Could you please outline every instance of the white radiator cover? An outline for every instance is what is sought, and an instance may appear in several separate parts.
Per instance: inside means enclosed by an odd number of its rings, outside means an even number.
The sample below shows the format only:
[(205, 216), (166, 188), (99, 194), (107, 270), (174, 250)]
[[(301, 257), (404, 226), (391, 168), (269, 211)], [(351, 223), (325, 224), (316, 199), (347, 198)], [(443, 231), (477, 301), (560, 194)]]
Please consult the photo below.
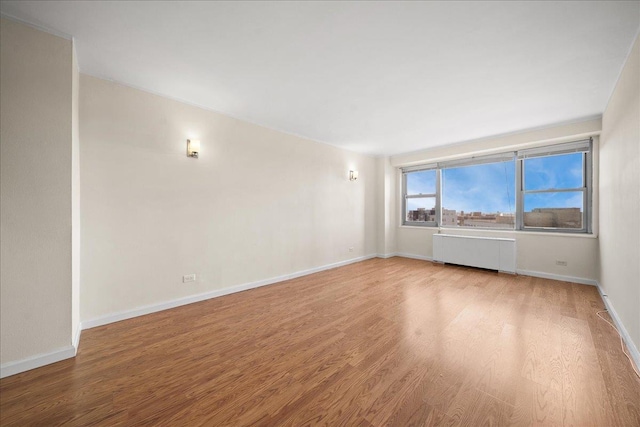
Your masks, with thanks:
[(477, 237), (441, 234), (433, 234), (433, 257), (434, 261), (489, 269), (507, 272), (516, 274), (516, 239), (504, 238)]

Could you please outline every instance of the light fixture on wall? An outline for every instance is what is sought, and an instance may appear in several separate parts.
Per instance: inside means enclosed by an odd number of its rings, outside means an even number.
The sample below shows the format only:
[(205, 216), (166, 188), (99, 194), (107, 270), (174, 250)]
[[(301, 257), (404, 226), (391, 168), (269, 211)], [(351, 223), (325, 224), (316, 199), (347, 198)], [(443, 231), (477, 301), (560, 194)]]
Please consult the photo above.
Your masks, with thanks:
[(190, 157), (197, 158), (199, 157), (200, 147), (200, 140), (187, 139), (187, 156)]
[(351, 170), (349, 173), (349, 177), (350, 181), (356, 181), (358, 178), (358, 171)]

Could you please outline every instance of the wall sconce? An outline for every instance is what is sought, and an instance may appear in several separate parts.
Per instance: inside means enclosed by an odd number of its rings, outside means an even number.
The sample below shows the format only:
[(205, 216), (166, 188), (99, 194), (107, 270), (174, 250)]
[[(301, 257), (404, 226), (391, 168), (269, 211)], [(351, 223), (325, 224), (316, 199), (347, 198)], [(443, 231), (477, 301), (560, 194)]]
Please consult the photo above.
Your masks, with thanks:
[(356, 181), (358, 178), (358, 171), (351, 170), (349, 173), (349, 177), (350, 181)]
[(190, 157), (197, 158), (199, 157), (200, 147), (200, 140), (187, 140), (187, 156)]

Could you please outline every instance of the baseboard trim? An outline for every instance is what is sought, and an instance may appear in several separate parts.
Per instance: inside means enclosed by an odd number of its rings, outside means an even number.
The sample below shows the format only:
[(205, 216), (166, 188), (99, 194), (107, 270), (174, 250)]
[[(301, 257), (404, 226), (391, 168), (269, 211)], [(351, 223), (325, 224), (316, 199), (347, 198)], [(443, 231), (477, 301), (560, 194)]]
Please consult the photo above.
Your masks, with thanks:
[(433, 258), (431, 257), (420, 255), (406, 253), (402, 253), (398, 252), (400, 253), (395, 253), (395, 256), (406, 258), (421, 260), (428, 261), (433, 261)]
[(75, 335), (73, 339), (72, 345), (74, 349), (74, 356), (76, 355), (79, 347), (79, 345), (82, 329), (82, 323), (80, 323), (77, 328)]
[(597, 281), (592, 279), (582, 278), (577, 277), (560, 275), (549, 273), (517, 269), (516, 274), (555, 280), (568, 282), (589, 285), (593, 286), (597, 286)]
[(100, 326), (177, 307), (218, 297), (234, 293), (248, 290), (296, 278), (374, 258), (378, 255), (372, 254), (305, 270), (300, 271), (267, 279), (234, 286), (172, 300), (115, 313), (87, 320), (82, 322), (82, 330), (89, 329)]
[(0, 378), (3, 378), (21, 373), (27, 371), (74, 357), (76, 353), (76, 347), (69, 345), (71, 346), (64, 347), (49, 353), (40, 354), (17, 361), (7, 363), (0, 366)]
[(407, 253), (393, 252), (394, 253), (382, 254), (377, 254), (378, 259), (379, 258), (386, 259), (393, 257), (400, 257), (413, 259), (429, 261), (433, 261), (432, 257), (425, 256), (421, 255)]
[(604, 293), (599, 283), (596, 283), (597, 288), (602, 300), (622, 338), (637, 369), (640, 370), (640, 352), (633, 342), (629, 334), (610, 301), (607, 294)]
[[(515, 273), (516, 274), (562, 281), (588, 285), (597, 286), (597, 281), (592, 279), (582, 278), (577, 277), (560, 275), (549, 273), (526, 270), (517, 269)], [(378, 254), (377, 257), (382, 258), (388, 258), (396, 256), (401, 257), (435, 262), (432, 257), (407, 253), (395, 252), (396, 253), (382, 254)], [(514, 274), (514, 273), (500, 271), (503, 273)]]
[(387, 259), (398, 255), (395, 253), (390, 253), (388, 254), (377, 254), (376, 257), (378, 258)]
[(272, 284), (335, 268), (370, 259), (375, 258), (377, 254), (373, 254), (300, 271), (272, 278), (235, 286), (152, 305), (113, 314), (81, 322), (72, 340), (72, 345), (54, 351), (49, 353), (36, 355), (22, 360), (7, 363), (0, 366), (0, 378), (3, 378), (71, 358), (75, 357), (78, 351), (81, 334), (83, 330), (164, 310), (225, 295)]
[[(0, 366), (0, 378), (3, 378), (70, 358), (77, 354), (82, 330), (88, 329), (140, 316), (218, 297), (264, 286), (351, 264), (374, 258), (390, 258), (395, 256), (426, 261), (433, 261), (432, 257), (406, 253), (389, 253), (368, 255), (267, 279), (234, 286), (151, 305), (107, 315), (81, 322), (73, 339), (72, 345), (44, 354), (37, 355), (18, 361), (6, 363)], [(610, 314), (630, 351), (636, 365), (640, 367), (640, 354), (610, 303), (595, 280), (524, 270), (516, 270), (518, 274), (551, 279), (596, 286)]]

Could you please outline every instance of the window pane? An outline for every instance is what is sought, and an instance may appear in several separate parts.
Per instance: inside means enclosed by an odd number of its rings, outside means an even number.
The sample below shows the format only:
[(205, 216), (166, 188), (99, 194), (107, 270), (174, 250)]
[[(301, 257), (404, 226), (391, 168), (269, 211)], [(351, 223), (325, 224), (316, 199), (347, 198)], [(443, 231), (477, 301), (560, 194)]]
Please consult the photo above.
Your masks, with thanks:
[(583, 207), (583, 191), (578, 192), (557, 192), (525, 194), (524, 199), (524, 227), (546, 227), (576, 229), (582, 229)]
[(436, 194), (436, 170), (424, 170), (426, 171), (411, 172), (406, 174), (407, 193), (408, 195), (427, 194)]
[(583, 165), (583, 153), (568, 154), (527, 159), (524, 160), (524, 180), (525, 190), (567, 189), (583, 187), (583, 174), (584, 170)]
[(412, 222), (430, 222), (436, 220), (435, 201), (435, 197), (427, 197), (423, 198), (411, 198), (407, 199), (407, 216), (406, 220)]
[(515, 220), (515, 160), (511, 161), (442, 169), (442, 225), (453, 225), (469, 227), (514, 228)]

